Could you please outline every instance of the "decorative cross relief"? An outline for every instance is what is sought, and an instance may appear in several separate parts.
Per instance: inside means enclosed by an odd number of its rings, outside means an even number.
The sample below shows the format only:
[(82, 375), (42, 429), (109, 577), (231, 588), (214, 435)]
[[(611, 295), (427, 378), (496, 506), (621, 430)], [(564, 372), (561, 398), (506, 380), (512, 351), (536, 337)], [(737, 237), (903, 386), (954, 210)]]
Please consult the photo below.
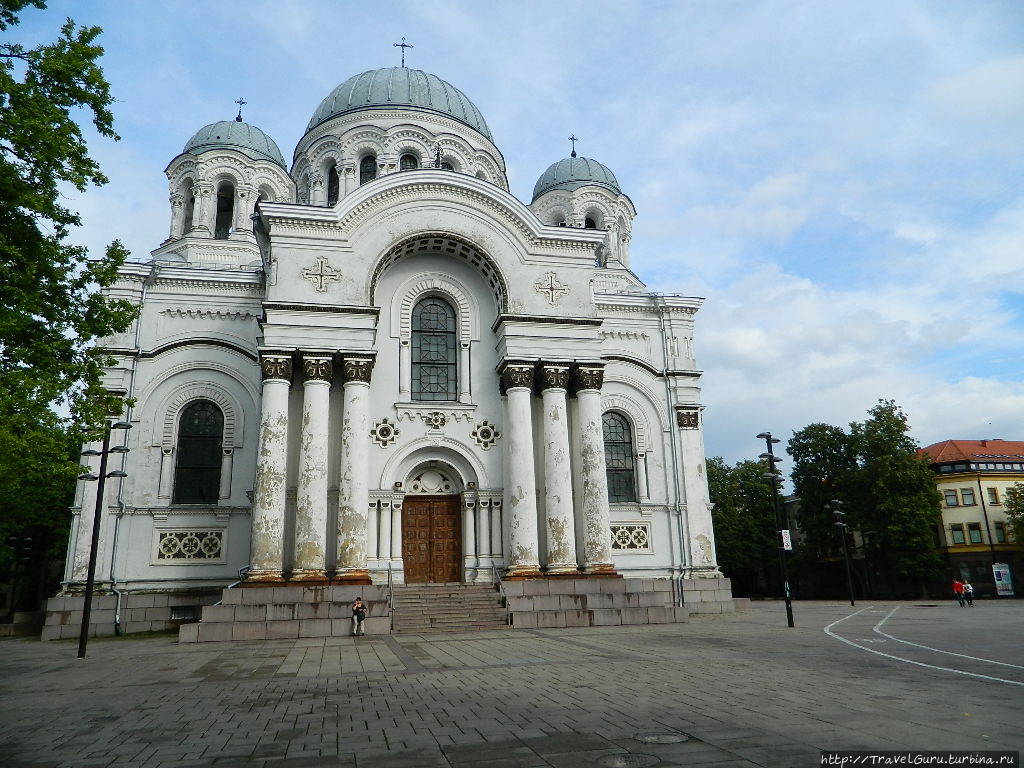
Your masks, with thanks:
[(542, 295), (546, 294), (547, 301), (553, 306), (557, 305), (561, 296), (570, 293), (570, 288), (559, 281), (556, 273), (552, 271), (546, 273), (535, 282), (535, 290)]
[(301, 273), (302, 277), (310, 281), (317, 292), (326, 293), (330, 281), (340, 281), (340, 272), (330, 267), (326, 257), (321, 256), (316, 258), (312, 265), (303, 269)]

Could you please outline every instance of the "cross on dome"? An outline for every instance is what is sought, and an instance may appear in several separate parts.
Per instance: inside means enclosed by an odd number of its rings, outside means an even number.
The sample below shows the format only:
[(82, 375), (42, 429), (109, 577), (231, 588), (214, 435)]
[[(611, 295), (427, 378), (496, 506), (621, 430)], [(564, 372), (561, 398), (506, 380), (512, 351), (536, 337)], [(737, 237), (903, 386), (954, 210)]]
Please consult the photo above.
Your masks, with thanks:
[(414, 47), (414, 44), (408, 44), (404, 41), (407, 39), (403, 36), (400, 43), (394, 43), (393, 46), (401, 48), (401, 66), (405, 69), (405, 49)]
[(242, 107), (247, 103), (242, 96), (234, 102), (239, 105), (238, 113), (235, 119), (238, 122), (242, 122)]
[(577, 157), (575, 150), (575, 144), (578, 139), (574, 134), (570, 134), (568, 138), (572, 143), (571, 157)]

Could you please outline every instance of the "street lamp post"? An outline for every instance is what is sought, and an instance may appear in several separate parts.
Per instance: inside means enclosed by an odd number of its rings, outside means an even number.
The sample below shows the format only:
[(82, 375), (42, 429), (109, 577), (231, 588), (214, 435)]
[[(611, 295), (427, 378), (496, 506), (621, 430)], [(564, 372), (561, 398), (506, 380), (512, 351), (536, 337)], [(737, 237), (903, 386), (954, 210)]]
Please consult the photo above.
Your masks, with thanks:
[(765, 452), (758, 456), (767, 462), (768, 471), (762, 476), (770, 481), (772, 490), (772, 499), (776, 522), (778, 527), (779, 545), (780, 571), (783, 585), (788, 625), (791, 629), (795, 626), (792, 607), (791, 591), (787, 573), (785, 537), (784, 531), (788, 532), (788, 526), (780, 509), (779, 498), (780, 471), (774, 466), (783, 460), (774, 455), (773, 445), (782, 442), (778, 439), (773, 437), (770, 432), (764, 432), (757, 435), (757, 439), (764, 439), (767, 447)]
[(848, 545), (847, 526), (843, 519), (845, 514), (841, 509), (843, 501), (832, 499), (829, 504), (836, 519), (835, 525), (839, 531), (842, 539), (843, 551), (850, 603), (851, 607), (855, 605), (855, 598), (852, 577)]
[(77, 656), (80, 659), (85, 657), (89, 633), (89, 629), (100, 528), (104, 503), (105, 480), (109, 477), (122, 478), (128, 476), (125, 472), (118, 470), (107, 473), (107, 456), (112, 453), (124, 454), (131, 450), (125, 446), (109, 447), (112, 429), (131, 429), (131, 424), (121, 421), (112, 424), (106, 421), (103, 442), (101, 452), (89, 449), (82, 452), (83, 456), (100, 456), (99, 475), (88, 473), (79, 475), (79, 479), (87, 481), (97, 481), (97, 492), (91, 538), (88, 569), (82, 619)]

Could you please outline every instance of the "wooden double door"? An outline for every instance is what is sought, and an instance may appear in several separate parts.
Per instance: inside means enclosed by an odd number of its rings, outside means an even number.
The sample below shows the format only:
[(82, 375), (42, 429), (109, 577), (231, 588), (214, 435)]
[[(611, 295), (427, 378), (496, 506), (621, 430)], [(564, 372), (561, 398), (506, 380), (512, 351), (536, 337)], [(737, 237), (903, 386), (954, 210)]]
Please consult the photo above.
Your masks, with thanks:
[(462, 582), (461, 521), (461, 501), (458, 495), (425, 495), (421, 496), (407, 496), (404, 500), (402, 510), (402, 551), (404, 567), (405, 583), (423, 583)]

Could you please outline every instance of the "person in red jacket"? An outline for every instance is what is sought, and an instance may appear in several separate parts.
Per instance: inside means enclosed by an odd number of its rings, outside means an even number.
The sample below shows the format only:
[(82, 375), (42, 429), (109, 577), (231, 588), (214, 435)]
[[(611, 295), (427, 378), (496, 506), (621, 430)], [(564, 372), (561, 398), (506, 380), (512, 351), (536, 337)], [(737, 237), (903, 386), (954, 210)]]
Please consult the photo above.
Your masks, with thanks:
[(964, 583), (958, 579), (954, 579), (952, 583), (952, 589), (960, 607), (965, 607), (964, 587)]

